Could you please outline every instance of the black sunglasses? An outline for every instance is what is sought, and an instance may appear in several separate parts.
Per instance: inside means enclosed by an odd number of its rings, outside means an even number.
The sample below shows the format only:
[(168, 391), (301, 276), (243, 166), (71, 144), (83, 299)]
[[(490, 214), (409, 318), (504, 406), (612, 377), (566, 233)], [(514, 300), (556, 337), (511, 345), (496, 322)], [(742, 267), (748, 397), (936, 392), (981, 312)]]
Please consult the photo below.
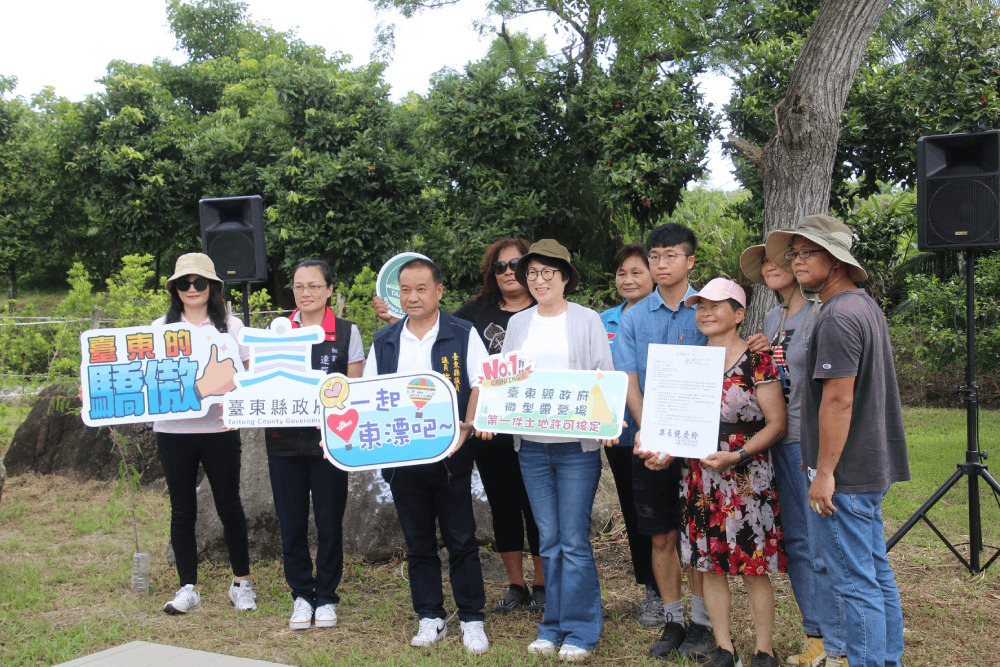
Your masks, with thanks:
[(494, 262), (493, 269), (496, 275), (500, 275), (506, 272), (507, 269), (514, 271), (517, 264), (520, 258), (513, 258), (507, 262), (499, 261)]
[(185, 292), (189, 290), (192, 285), (193, 285), (196, 291), (202, 291), (209, 287), (209, 279), (202, 277), (198, 277), (192, 281), (184, 278), (178, 279), (173, 282), (179, 292)]

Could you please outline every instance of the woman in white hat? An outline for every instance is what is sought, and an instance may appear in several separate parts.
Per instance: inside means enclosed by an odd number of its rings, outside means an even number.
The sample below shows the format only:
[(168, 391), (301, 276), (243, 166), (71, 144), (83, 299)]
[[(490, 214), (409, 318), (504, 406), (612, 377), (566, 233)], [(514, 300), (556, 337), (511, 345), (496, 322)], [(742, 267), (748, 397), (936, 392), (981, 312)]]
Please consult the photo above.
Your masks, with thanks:
[[(212, 490), (217, 513), (222, 523), (234, 577), (229, 588), (229, 596), (234, 606), (241, 610), (256, 610), (255, 596), (248, 578), (250, 574), (247, 523), (240, 496), (241, 444), (239, 430), (226, 430), (221, 421), (221, 405), (213, 405), (205, 416), (199, 418), (153, 422), (159, 458), (162, 464), (171, 502), (171, 540), (181, 587), (172, 599), (163, 606), (167, 614), (183, 614), (202, 603), (197, 588), (197, 550), (195, 531), (197, 508), (196, 493), (199, 462), (204, 469)], [(203, 253), (189, 253), (178, 258), (173, 275), (167, 280), (166, 287), (170, 293), (170, 305), (166, 315), (154, 321), (153, 325), (183, 322), (199, 327), (210, 326), (235, 338), (242, 326), (240, 320), (228, 314), (222, 294), (223, 281), (216, 274), (212, 260)], [(240, 355), (244, 362), (249, 358), (249, 349), (240, 346)]]
[(741, 254), (740, 263), (743, 274), (753, 282), (768, 286), (778, 297), (781, 303), (765, 315), (763, 331), (748, 338), (749, 349), (756, 352), (770, 352), (780, 373), (787, 406), (788, 426), (786, 435), (771, 451), (776, 486), (780, 500), (788, 573), (794, 596), (801, 613), (804, 635), (799, 653), (786, 658), (786, 664), (817, 666), (827, 658), (827, 665), (840, 664), (845, 652), (838, 621), (839, 614), (829, 611), (839, 608), (829, 589), (818, 585), (819, 574), (825, 571), (822, 552), (811, 553), (808, 537), (808, 480), (801, 464), (800, 414), (806, 363), (806, 350), (820, 306), (818, 299), (806, 300), (794, 276), (784, 268), (784, 256), (775, 261), (768, 257), (765, 244), (750, 246)]
[(768, 352), (752, 352), (737, 331), (744, 317), (746, 301), (744, 289), (731, 280), (716, 277), (697, 294), (685, 299), (686, 306), (698, 305), (696, 320), (699, 328), (708, 338), (708, 345), (725, 348), (725, 364), (718, 450), (703, 459), (686, 459), (681, 486), (683, 502), (680, 536), (680, 559), (703, 572), (706, 603), (718, 647), (700, 664), (713, 667), (733, 667), (741, 664), (729, 631), (730, 599), (729, 576), (742, 576), (749, 600), (756, 641), (751, 667), (775, 667), (781, 664), (774, 655), (773, 640), (775, 598), (768, 574), (785, 570), (781, 525), (769, 449), (785, 434), (786, 412), (777, 368)]

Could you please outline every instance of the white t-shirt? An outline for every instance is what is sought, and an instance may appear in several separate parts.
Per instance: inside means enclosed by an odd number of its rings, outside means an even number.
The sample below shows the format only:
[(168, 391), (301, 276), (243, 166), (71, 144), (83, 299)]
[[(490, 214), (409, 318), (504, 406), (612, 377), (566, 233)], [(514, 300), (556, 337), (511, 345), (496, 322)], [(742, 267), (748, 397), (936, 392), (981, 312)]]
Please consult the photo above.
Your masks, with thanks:
[[(523, 357), (533, 362), (533, 368), (540, 370), (569, 370), (569, 342), (566, 311), (557, 316), (549, 317), (542, 316), (536, 311), (532, 317), (524, 343), (520, 350)], [(530, 441), (544, 443), (558, 443), (575, 442), (575, 440), (559, 436), (547, 436), (532, 435), (524, 437)]]

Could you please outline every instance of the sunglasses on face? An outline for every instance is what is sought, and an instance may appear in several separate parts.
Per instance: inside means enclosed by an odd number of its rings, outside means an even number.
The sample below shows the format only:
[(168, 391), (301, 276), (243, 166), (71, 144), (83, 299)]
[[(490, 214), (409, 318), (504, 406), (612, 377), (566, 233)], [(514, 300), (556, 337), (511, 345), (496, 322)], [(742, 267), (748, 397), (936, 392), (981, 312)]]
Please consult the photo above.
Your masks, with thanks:
[(496, 261), (493, 265), (493, 269), (496, 275), (500, 275), (506, 272), (508, 268), (513, 272), (520, 258), (513, 258), (507, 262), (501, 261)]
[(209, 280), (203, 277), (199, 277), (192, 280), (183, 278), (175, 280), (174, 284), (179, 292), (185, 292), (189, 290), (192, 285), (193, 285), (196, 291), (202, 291), (208, 288)]

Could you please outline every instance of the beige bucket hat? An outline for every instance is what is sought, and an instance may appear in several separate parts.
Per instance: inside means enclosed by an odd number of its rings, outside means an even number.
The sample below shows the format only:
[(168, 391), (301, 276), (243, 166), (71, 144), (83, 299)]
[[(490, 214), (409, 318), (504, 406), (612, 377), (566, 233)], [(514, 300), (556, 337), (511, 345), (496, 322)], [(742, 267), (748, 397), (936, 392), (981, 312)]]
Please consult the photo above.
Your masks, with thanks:
[(170, 276), (166, 282), (166, 289), (171, 289), (174, 281), (179, 278), (189, 275), (197, 275), (220, 283), (224, 283), (217, 275), (215, 271), (214, 263), (210, 257), (203, 253), (188, 253), (180, 256), (176, 261), (174, 274)]
[(765, 250), (768, 257), (784, 270), (791, 272), (791, 263), (784, 256), (794, 236), (801, 236), (815, 243), (826, 250), (838, 260), (849, 266), (851, 280), (856, 283), (866, 282), (868, 274), (858, 261), (850, 252), (853, 242), (853, 233), (847, 225), (835, 217), (817, 214), (804, 217), (795, 228), (772, 231), (766, 239)]

